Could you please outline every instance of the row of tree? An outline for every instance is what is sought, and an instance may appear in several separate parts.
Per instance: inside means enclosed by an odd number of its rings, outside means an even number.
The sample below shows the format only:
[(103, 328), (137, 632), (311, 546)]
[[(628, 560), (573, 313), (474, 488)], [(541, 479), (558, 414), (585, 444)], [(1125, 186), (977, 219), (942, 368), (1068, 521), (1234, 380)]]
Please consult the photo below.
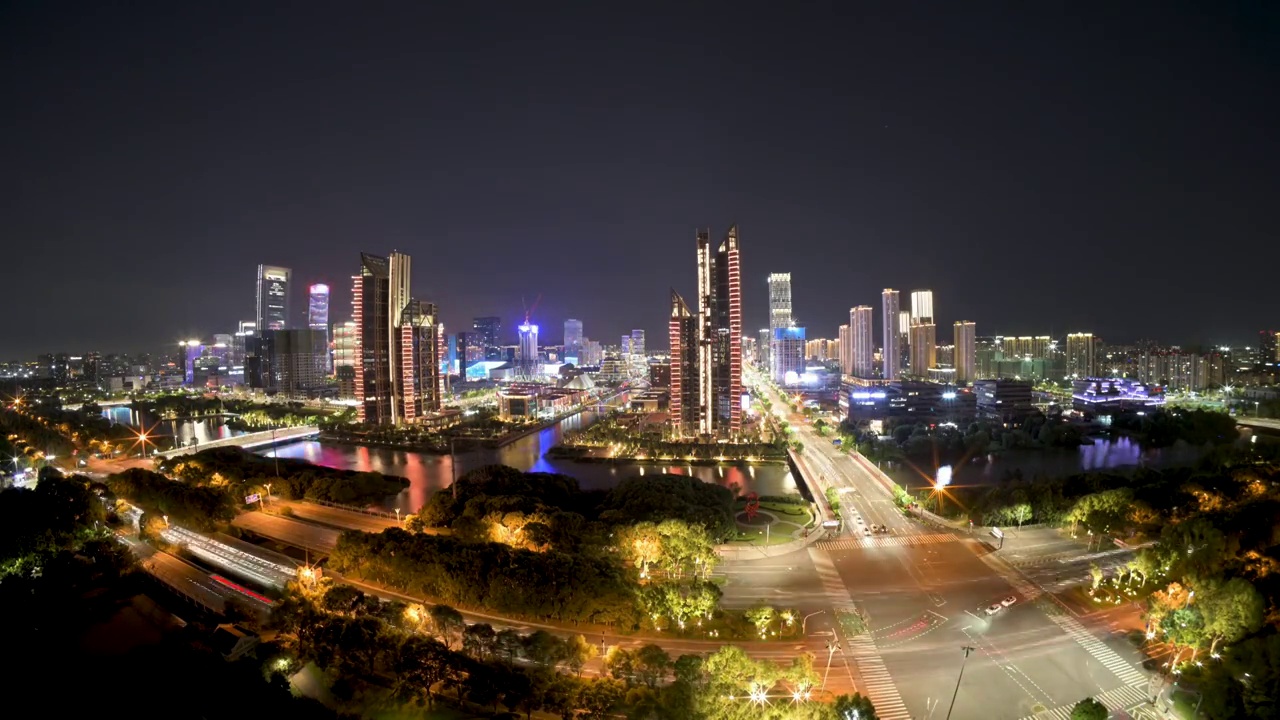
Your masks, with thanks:
[[(474, 705), (531, 716), (536, 711), (566, 717), (602, 718), (621, 713), (636, 720), (678, 717), (729, 720), (749, 714), (788, 720), (875, 719), (875, 708), (862, 696), (841, 696), (833, 705), (809, 701), (819, 678), (808, 655), (786, 666), (752, 659), (739, 648), (728, 646), (706, 657), (685, 654), (675, 659), (658, 645), (646, 645), (633, 649), (614, 647), (604, 657), (604, 673), (595, 678), (582, 678), (582, 668), (599, 654), (596, 645), (580, 635), (562, 639), (541, 630), (524, 636), (512, 629), (496, 630), (487, 624), (465, 624), (456, 610), (444, 605), (428, 609), (396, 602), (382, 603), (347, 587), (322, 585), (316, 589), (295, 588), (278, 607), (272, 622), (291, 641), (294, 654), (285, 664), (291, 668), (312, 661), (336, 675), (335, 695), (359, 701), (370, 687), (389, 683), (397, 699), (434, 708), (441, 700), (463, 707)], [(786, 700), (770, 704), (769, 697)]]
[(158, 473), (138, 468), (132, 468), (107, 477), (105, 484), (115, 496), (126, 499), (148, 512), (168, 516), (170, 522), (201, 530), (213, 530), (219, 523), (228, 521), (235, 516), (236, 503), (230, 494), (223, 489), (178, 482)]

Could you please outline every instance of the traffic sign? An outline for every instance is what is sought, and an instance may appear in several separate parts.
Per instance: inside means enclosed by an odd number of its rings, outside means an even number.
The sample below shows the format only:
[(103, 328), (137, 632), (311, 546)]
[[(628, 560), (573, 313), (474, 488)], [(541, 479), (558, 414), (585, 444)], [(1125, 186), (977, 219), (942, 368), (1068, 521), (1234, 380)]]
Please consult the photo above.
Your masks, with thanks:
[(244, 497), (245, 504), (250, 504), (260, 501), (260, 494), (255, 493)]

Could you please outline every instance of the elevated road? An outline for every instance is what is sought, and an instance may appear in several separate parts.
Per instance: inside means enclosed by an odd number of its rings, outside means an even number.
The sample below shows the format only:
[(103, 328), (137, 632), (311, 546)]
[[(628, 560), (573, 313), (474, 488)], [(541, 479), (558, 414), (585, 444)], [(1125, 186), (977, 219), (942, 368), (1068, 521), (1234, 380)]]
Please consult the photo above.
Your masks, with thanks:
[(365, 532), (381, 532), (398, 524), (397, 517), (387, 517), (310, 502), (279, 500), (273, 498), (270, 502), (272, 511), (287, 508), (296, 518), (344, 530), (357, 530)]
[(259, 553), (252, 552), (186, 529), (171, 525), (160, 534), (166, 542), (182, 547), (200, 560), (228, 573), (266, 586), (283, 589), (289, 581), (294, 580), (297, 574), (296, 565), (290, 565)]

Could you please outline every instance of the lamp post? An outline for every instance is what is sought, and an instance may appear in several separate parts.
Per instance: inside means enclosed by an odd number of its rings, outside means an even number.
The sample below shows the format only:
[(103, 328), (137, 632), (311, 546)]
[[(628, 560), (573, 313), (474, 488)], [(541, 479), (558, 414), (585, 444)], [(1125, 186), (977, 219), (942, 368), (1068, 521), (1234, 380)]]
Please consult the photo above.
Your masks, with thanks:
[(275, 443), (276, 439), (276, 428), (271, 428), (272, 444), (272, 453), (274, 464), (275, 474), (278, 479), (279, 477), (278, 454), (278, 449)]
[(262, 498), (262, 505), (264, 512), (265, 510), (266, 502), (269, 498), (271, 493), (271, 483), (264, 483), (266, 491), (266, 495)]
[(834, 640), (827, 643), (828, 655), (828, 661), (824, 672), (823, 683), (824, 689), (828, 678), (831, 662), (835, 651), (841, 650), (841, 646), (839, 642)]
[(802, 619), (802, 636), (806, 634), (806, 628), (807, 620), (811, 617), (817, 614), (825, 613), (825, 610), (819, 610), (805, 615)]
[(401, 510), (398, 506), (395, 510), (397, 519), (397, 526), (400, 526)]
[(450, 446), (451, 486), (452, 497), (456, 501), (458, 496), (456, 464), (455, 436), (451, 435), (449, 440)]
[(947, 720), (950, 718), (958, 693), (964, 670), (965, 665), (969, 656), (976, 649), (965, 645), (962, 649), (964, 656), (951, 703), (950, 703), (947, 715)]

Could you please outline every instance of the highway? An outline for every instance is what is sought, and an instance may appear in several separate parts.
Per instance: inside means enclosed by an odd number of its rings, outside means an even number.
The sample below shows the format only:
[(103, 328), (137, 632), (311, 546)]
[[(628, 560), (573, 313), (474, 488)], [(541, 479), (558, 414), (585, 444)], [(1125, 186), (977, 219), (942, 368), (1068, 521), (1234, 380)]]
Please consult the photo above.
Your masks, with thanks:
[(316, 553), (327, 554), (335, 548), (341, 531), (277, 515), (260, 512), (249, 512), (238, 515), (232, 522), (233, 526), (255, 533), (261, 536)]
[(381, 532), (398, 524), (397, 518), (380, 516), (332, 507), (310, 502), (280, 500), (273, 497), (269, 503), (272, 510), (281, 510), (287, 507), (297, 518), (337, 528), (373, 532)]

